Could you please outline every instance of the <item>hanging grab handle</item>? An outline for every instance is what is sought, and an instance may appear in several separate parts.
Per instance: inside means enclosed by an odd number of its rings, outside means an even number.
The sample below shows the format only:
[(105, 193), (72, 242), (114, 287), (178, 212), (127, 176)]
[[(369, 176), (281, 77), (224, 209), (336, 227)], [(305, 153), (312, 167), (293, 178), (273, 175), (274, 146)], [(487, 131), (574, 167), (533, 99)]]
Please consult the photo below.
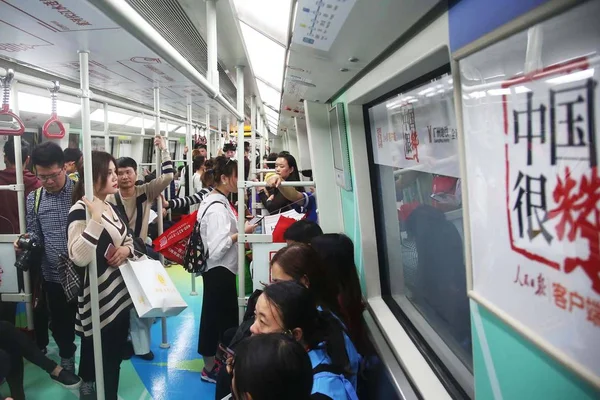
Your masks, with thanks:
[(16, 136), (24, 134), (25, 129), (24, 125), (21, 119), (14, 113), (10, 109), (9, 103), (10, 97), (10, 88), (11, 82), (14, 76), (14, 72), (12, 69), (8, 69), (5, 77), (0, 78), (0, 82), (2, 86), (3, 90), (2, 108), (0, 110), (0, 116), (8, 116), (12, 118), (12, 128), (0, 129), (0, 135), (11, 135)]
[[(60, 85), (58, 81), (53, 81), (54, 87), (53, 89), (50, 89), (52, 105), (52, 110), (50, 118), (44, 123), (42, 130), (43, 135), (48, 138), (53, 139), (62, 139), (65, 135), (65, 128), (63, 124), (58, 117), (57, 112), (57, 93), (60, 89)], [(54, 123), (58, 126), (59, 132), (57, 133), (53, 133), (49, 132), (49, 126)]]

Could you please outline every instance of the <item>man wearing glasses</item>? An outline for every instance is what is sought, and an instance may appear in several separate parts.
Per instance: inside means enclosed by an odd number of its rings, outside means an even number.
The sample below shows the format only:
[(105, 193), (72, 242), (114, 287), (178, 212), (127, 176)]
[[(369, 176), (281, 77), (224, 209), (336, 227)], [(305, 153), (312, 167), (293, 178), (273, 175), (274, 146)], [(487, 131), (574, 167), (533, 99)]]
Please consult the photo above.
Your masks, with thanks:
[[(74, 373), (75, 367), (74, 355), (76, 350), (75, 339), (76, 302), (68, 303), (63, 290), (58, 269), (59, 254), (68, 254), (67, 245), (67, 221), (72, 202), (72, 193), (75, 184), (67, 177), (63, 151), (60, 146), (52, 142), (46, 142), (37, 146), (32, 152), (31, 159), (43, 187), (30, 193), (27, 198), (27, 231), (30, 238), (43, 245), (44, 251), (41, 267), (43, 277), (42, 286), (46, 296), (51, 323), (53, 336), (58, 347), (61, 359), (60, 366), (66, 370)], [(36, 326), (36, 329), (47, 329), (47, 321), (45, 326)], [(16, 252), (21, 250), (15, 241)]]

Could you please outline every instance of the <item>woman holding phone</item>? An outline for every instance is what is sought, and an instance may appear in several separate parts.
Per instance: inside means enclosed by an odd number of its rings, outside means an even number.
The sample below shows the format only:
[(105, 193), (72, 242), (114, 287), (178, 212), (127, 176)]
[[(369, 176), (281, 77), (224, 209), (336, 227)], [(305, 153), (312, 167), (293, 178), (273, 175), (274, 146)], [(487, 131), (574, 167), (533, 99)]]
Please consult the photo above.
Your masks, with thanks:
[[(225, 331), (238, 325), (238, 309), (236, 287), (236, 275), (238, 271), (238, 255), (237, 242), (238, 238), (237, 219), (237, 212), (228, 199), (230, 194), (237, 192), (237, 162), (220, 155), (215, 160), (213, 169), (215, 185), (213, 191), (203, 200), (197, 215), (204, 247), (208, 254), (206, 269), (203, 275), (204, 287), (198, 349), (198, 353), (203, 357), (205, 365), (201, 377), (205, 382), (216, 383), (218, 365), (214, 362), (218, 344)], [(246, 222), (245, 232), (250, 233), (257, 227)]]
[[(116, 163), (113, 157), (106, 152), (92, 151), (92, 173), (94, 192), (94, 199), (84, 198), (84, 171), (80, 169), (80, 179), (73, 192), (74, 203), (68, 216), (68, 248), (70, 258), (76, 266), (85, 269), (83, 289), (78, 298), (78, 311), (76, 317), (76, 331), (81, 337), (81, 355), (78, 375), (84, 380), (80, 390), (80, 399), (96, 399), (94, 384), (95, 376), (91, 317), (90, 280), (88, 266), (93, 260), (97, 260), (98, 285), (104, 378), (105, 382), (105, 399), (116, 400), (118, 396), (119, 374), (122, 355), (126, 347), (129, 324), (129, 311), (132, 306), (132, 301), (119, 269), (129, 258), (134, 258), (134, 250), (132, 237), (128, 235), (127, 226), (110, 204), (105, 201), (106, 197), (118, 191)], [(86, 210), (91, 218), (86, 223)]]

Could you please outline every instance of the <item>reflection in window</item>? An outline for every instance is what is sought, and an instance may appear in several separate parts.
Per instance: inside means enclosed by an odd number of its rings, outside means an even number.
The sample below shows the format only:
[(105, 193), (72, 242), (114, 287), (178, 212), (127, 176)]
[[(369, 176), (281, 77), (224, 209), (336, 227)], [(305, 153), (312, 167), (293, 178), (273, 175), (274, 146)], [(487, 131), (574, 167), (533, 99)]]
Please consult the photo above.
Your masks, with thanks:
[[(455, 120), (452, 79), (444, 75), (433, 81), (392, 97), (368, 109), (370, 129), (368, 141), (371, 145), (373, 157), (371, 168), (375, 172), (374, 193), (379, 250), (384, 256), (381, 275), (389, 277), (382, 285), (382, 292), (398, 305), (436, 353), (444, 343), (468, 370), (472, 370), (470, 317), (466, 285), (466, 272), (463, 242), (461, 182), (459, 178), (457, 130)], [(451, 361), (441, 359), (445, 364)]]

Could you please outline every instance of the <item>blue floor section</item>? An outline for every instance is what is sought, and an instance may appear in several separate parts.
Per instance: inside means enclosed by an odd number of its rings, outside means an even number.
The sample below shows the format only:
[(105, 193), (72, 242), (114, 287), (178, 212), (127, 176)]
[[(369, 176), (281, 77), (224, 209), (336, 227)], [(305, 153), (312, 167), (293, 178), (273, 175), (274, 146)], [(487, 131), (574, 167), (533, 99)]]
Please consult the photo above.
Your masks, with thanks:
[[(161, 348), (162, 330), (160, 319), (152, 327), (152, 338), (151, 349), (155, 355), (154, 361), (145, 361), (135, 357), (121, 364), (119, 395), (120, 400), (146, 400), (151, 399), (160, 400), (215, 399), (215, 385), (202, 381), (200, 377), (204, 362), (197, 352), (198, 334), (202, 301), (202, 278), (196, 278), (198, 296), (190, 296), (191, 288), (191, 276), (180, 266), (174, 266), (166, 270), (189, 306), (179, 316), (167, 318), (167, 336), (170, 347), (166, 349)], [(78, 399), (78, 391), (69, 391), (52, 382), (46, 373), (34, 365), (27, 363), (25, 367), (25, 388), (27, 400), (43, 400)], [(58, 351), (53, 340), (50, 341), (48, 356), (54, 360), (59, 362)], [(8, 386), (5, 384), (0, 387), (0, 394), (9, 395)], [(79, 362), (79, 350), (76, 355), (76, 362)]]
[(145, 361), (135, 357), (131, 361), (139, 377), (148, 391), (152, 399), (158, 400), (169, 399), (214, 399), (215, 393), (215, 385), (201, 381), (200, 376), (204, 364), (197, 351), (198, 336), (202, 299), (202, 279), (197, 277), (197, 296), (191, 296), (191, 282), (190, 275), (179, 266), (174, 266), (168, 269), (171, 278), (189, 306), (179, 316), (167, 318), (167, 336), (170, 347), (166, 350), (160, 347), (162, 336), (162, 325), (159, 319), (152, 327), (152, 344), (151, 349), (155, 355), (155, 359), (151, 362)]

